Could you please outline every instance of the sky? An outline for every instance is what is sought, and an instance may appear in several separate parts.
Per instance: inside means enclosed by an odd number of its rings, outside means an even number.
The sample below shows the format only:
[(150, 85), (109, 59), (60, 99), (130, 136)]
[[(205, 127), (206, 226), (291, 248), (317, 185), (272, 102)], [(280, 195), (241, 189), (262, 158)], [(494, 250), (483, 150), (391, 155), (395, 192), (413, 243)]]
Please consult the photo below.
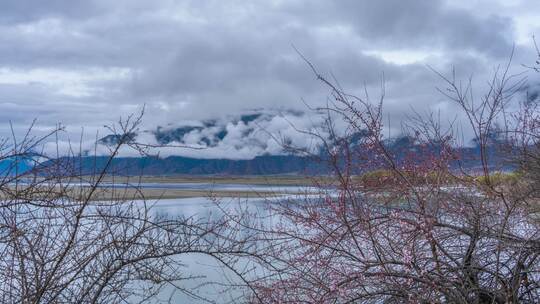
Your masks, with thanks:
[[(366, 86), (374, 97), (378, 94), (383, 73), (386, 87), (385, 113), (396, 127), (410, 111), (440, 111), (450, 121), (456, 110), (436, 89), (442, 82), (427, 66), (448, 74), (454, 67), (458, 77), (465, 79), (472, 75), (481, 88), (495, 67), (507, 61), (514, 46), (513, 71), (524, 71), (522, 64), (533, 64), (536, 59), (531, 36), (540, 34), (540, 0), (399, 0), (359, 1), (287, 0), (246, 1), (198, 0), (191, 1), (155, 0), (82, 0), (1, 0), (0, 7), (0, 136), (9, 136), (11, 123), (16, 133), (21, 134), (37, 118), (34, 132), (43, 133), (60, 123), (67, 127), (62, 142), (79, 138), (83, 127), (85, 144), (107, 132), (103, 127), (145, 107), (143, 129), (148, 131), (143, 138), (159, 127), (170, 128), (212, 120), (228, 131), (223, 141), (202, 152), (168, 148), (166, 154), (209, 157), (247, 158), (267, 153), (279, 153), (279, 149), (264, 132), (253, 131), (257, 126), (286, 135), (304, 145), (313, 144), (295, 132), (288, 122), (292, 121), (301, 128), (311, 128), (319, 119), (305, 107), (324, 105), (328, 93), (296, 52), (295, 47), (323, 73), (335, 77), (346, 91), (359, 92)], [(265, 112), (258, 122), (245, 123), (238, 121), (239, 114)], [(529, 79), (532, 89), (540, 82), (534, 73)], [(194, 144), (203, 135), (191, 133)], [(256, 141), (256, 149), (248, 145)]]

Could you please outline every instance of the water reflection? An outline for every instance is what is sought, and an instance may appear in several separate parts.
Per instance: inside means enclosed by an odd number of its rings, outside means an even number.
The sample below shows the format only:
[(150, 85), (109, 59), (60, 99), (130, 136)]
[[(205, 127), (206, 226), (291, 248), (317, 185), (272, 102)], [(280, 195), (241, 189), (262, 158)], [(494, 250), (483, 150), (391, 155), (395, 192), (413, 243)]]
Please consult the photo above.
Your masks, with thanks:
[[(199, 254), (187, 254), (176, 257), (186, 266), (180, 270), (187, 275), (194, 276), (195, 278), (181, 282), (181, 286), (193, 294), (187, 294), (172, 286), (165, 288), (152, 303), (234, 303), (242, 302), (241, 298), (246, 291), (243, 287), (230, 288), (235, 284), (241, 284), (239, 278), (231, 271), (223, 267), (213, 258)], [(272, 217), (263, 215), (270, 215), (265, 205), (284, 199), (293, 199), (299, 196), (284, 195), (279, 197), (267, 198), (224, 198), (214, 199), (207, 197), (200, 197), (173, 199), (165, 199), (154, 201), (146, 201), (146, 205), (152, 205), (153, 213), (158, 216), (171, 217), (177, 216), (209, 219), (221, 217), (224, 212), (235, 215), (239, 212), (254, 212), (265, 217), (265, 221), (271, 221)], [(212, 284), (205, 284), (212, 281)]]

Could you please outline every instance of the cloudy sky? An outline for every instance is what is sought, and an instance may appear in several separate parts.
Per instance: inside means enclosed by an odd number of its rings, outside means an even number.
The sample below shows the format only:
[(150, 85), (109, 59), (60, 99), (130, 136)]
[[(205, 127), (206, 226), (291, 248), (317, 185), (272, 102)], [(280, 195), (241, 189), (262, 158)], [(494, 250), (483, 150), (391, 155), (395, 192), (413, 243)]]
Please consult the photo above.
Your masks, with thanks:
[[(0, 111), (1, 135), (8, 134), (10, 119), (19, 133), (35, 118), (39, 119), (36, 132), (44, 131), (59, 123), (67, 126), (67, 133), (74, 137), (84, 125), (86, 136), (93, 137), (97, 130), (146, 105), (145, 128), (151, 131), (159, 126), (176, 126), (195, 121), (214, 119), (225, 121), (234, 116), (259, 110), (276, 113), (307, 110), (301, 98), (313, 105), (324, 104), (328, 92), (320, 85), (292, 47), (296, 47), (322, 71), (335, 76), (346, 90), (354, 92), (366, 85), (376, 96), (382, 73), (385, 77), (387, 90), (386, 111), (393, 121), (399, 121), (411, 108), (441, 110), (450, 118), (453, 109), (434, 88), (441, 82), (426, 66), (432, 66), (442, 72), (449, 72), (454, 65), (459, 77), (473, 76), (481, 84), (497, 64), (505, 63), (515, 43), (514, 70), (519, 71), (522, 64), (532, 64), (535, 59), (532, 41), (532, 34), (540, 35), (540, 2), (536, 0), (381, 0), (377, 1), (269, 0), (262, 1), (185, 0), (90, 0), (84, 1), (62, 0), (1, 0), (0, 5)], [(232, 129), (246, 125), (224, 122), (225, 128), (231, 128), (229, 147), (211, 152), (213, 157), (220, 151), (236, 152), (243, 158), (274, 149), (266, 147), (247, 153), (237, 151), (242, 139)], [(265, 119), (264, 125), (271, 129), (287, 128), (281, 119)], [(307, 113), (297, 124), (307, 127), (313, 118)], [(534, 86), (536, 76), (530, 75)]]

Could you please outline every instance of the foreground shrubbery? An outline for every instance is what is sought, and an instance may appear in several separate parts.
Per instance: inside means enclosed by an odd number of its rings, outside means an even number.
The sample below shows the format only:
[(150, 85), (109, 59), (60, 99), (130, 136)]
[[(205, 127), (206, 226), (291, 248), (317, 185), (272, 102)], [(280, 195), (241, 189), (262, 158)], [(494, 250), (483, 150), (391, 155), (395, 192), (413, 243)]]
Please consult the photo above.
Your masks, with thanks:
[[(408, 158), (396, 158), (386, 148), (382, 134), (381, 104), (375, 106), (367, 100), (346, 94), (319, 75), (320, 79), (330, 87), (336, 104), (329, 112), (336, 113), (347, 122), (348, 135), (369, 130), (361, 142), (352, 145), (347, 134), (325, 144), (333, 148), (325, 158), (334, 169), (336, 192), (328, 192), (317, 198), (308, 198), (303, 203), (285, 202), (272, 208), (283, 224), (262, 231), (260, 238), (266, 240), (263, 253), (272, 266), (266, 269), (268, 275), (254, 283), (256, 294), (254, 302), (279, 303), (539, 303), (540, 296), (540, 223), (534, 207), (539, 201), (533, 196), (537, 182), (526, 166), (514, 173), (502, 173), (503, 164), (492, 165), (488, 151), (489, 137), (504, 112), (508, 116), (508, 104), (520, 86), (510, 84), (505, 71), (493, 77), (490, 90), (483, 98), (481, 104), (473, 104), (467, 91), (448, 79), (448, 95), (463, 111), (480, 147), (477, 172), (473, 174), (460, 169), (460, 157), (452, 130), (442, 131), (442, 127), (431, 120), (416, 119), (408, 128), (414, 139), (428, 147), (438, 147)], [(506, 123), (514, 129), (508, 131), (508, 140), (517, 150), (530, 152), (538, 143), (540, 132), (540, 114), (534, 104), (528, 102), (518, 112), (511, 115), (516, 119)], [(517, 157), (511, 161), (519, 163), (523, 154), (507, 155)], [(358, 177), (354, 172), (369, 172)]]

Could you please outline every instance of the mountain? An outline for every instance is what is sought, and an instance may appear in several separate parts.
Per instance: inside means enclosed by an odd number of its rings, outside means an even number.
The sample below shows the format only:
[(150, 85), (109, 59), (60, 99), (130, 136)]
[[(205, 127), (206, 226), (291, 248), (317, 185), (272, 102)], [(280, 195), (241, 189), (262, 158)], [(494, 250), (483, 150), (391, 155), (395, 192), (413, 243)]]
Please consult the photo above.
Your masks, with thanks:
[(33, 169), (33, 160), (29, 158), (23, 159), (16, 159), (10, 158), (8, 159), (4, 159), (0, 161), (0, 176), (13, 176), (27, 171)]
[[(214, 175), (218, 174), (229, 175), (265, 175), (288, 174), (306, 174), (321, 173), (325, 171), (321, 164), (306, 157), (290, 155), (278, 156), (267, 155), (265, 156), (259, 156), (249, 160), (211, 159), (200, 159), (177, 156), (172, 156), (164, 158), (148, 157), (119, 157), (114, 159), (111, 163), (109, 173), (116, 173), (124, 175), (138, 175), (142, 174), (151, 175), (182, 175), (186, 174), (201, 175)], [(76, 172), (81, 172), (84, 174), (92, 174), (94, 170), (98, 172), (104, 168), (108, 159), (107, 157), (83, 157), (79, 158), (68, 158), (56, 160), (56, 164), (61, 163), (63, 168), (76, 168)]]
[[(333, 151), (336, 147), (324, 147), (316, 145), (293, 126), (304, 123), (303, 130), (313, 127), (321, 130), (317, 123), (307, 124), (303, 113), (291, 111), (284, 111), (279, 113), (255, 112), (225, 118), (159, 126), (152, 130), (144, 130), (134, 133), (127, 134), (127, 141), (138, 141), (140, 137), (151, 141), (156, 145), (180, 145), (195, 146), (203, 149), (169, 149), (167, 154), (159, 150), (161, 157), (118, 157), (113, 160), (110, 171), (121, 174), (136, 175), (144, 174), (153, 175), (210, 174), (243, 175), (300, 174), (329, 173), (331, 169), (325, 161), (330, 154), (326, 149)], [(385, 140), (384, 144), (389, 152), (398, 163), (414, 160), (420, 163), (439, 153), (440, 146), (434, 143), (426, 147), (410, 136), (402, 136)], [(47, 167), (54, 162), (56, 168), (76, 168), (76, 172), (87, 174), (102, 170), (108, 158), (104, 156), (84, 156), (79, 158), (65, 158), (42, 164)], [(509, 155), (508, 151), (501, 153), (505, 140), (495, 132), (487, 137), (488, 153), (491, 166), (506, 164), (501, 169), (512, 170), (512, 165), (507, 163), (504, 155)], [(457, 168), (459, 164), (468, 170), (480, 169), (480, 144), (474, 140), (470, 146), (462, 148), (457, 151), (460, 160), (452, 162), (450, 166)], [(366, 130), (352, 134), (345, 140), (334, 140), (339, 144), (348, 143), (353, 150), (367, 139), (371, 131)], [(382, 162), (360, 148), (353, 156), (352, 162), (373, 163), (373, 169), (378, 169)], [(290, 143), (311, 152), (317, 159), (293, 153), (275, 141), (277, 136), (285, 143)], [(117, 135), (108, 135), (97, 141), (101, 146), (115, 146), (121, 138)], [(174, 153), (190, 153), (181, 156)], [(344, 166), (344, 162), (339, 162), (338, 166)], [(0, 164), (0, 169), (8, 164)], [(268, 135), (272, 132), (278, 136)], [(143, 131), (145, 136), (140, 136)]]
[[(321, 151), (317, 158), (290, 154), (286, 155), (264, 155), (245, 160), (225, 159), (207, 159), (178, 156), (171, 156), (162, 158), (156, 157), (118, 157), (112, 161), (109, 172), (125, 175), (264, 175), (291, 174), (328, 174), (332, 170), (324, 160), (326, 153)], [(413, 159), (419, 162), (424, 161), (429, 153), (437, 155), (439, 149), (437, 145), (427, 148), (410, 137), (403, 136), (384, 142), (389, 152), (399, 162)], [(104, 156), (88, 157), (66, 158), (53, 161), (56, 168), (75, 168), (77, 173), (89, 174), (102, 170), (105, 166), (108, 158)], [(472, 171), (480, 169), (480, 149), (478, 145), (457, 149), (460, 159), (451, 163), (452, 167), (457, 168), (459, 164), (465, 169)], [(487, 152), (491, 165), (504, 170), (510, 170), (514, 167), (506, 158), (508, 151), (502, 150), (503, 145), (491, 143)], [(365, 134), (358, 134), (353, 136), (353, 144), (360, 142)], [(368, 158), (358, 159), (354, 161), (372, 161)], [(52, 162), (43, 164), (49, 166)]]

